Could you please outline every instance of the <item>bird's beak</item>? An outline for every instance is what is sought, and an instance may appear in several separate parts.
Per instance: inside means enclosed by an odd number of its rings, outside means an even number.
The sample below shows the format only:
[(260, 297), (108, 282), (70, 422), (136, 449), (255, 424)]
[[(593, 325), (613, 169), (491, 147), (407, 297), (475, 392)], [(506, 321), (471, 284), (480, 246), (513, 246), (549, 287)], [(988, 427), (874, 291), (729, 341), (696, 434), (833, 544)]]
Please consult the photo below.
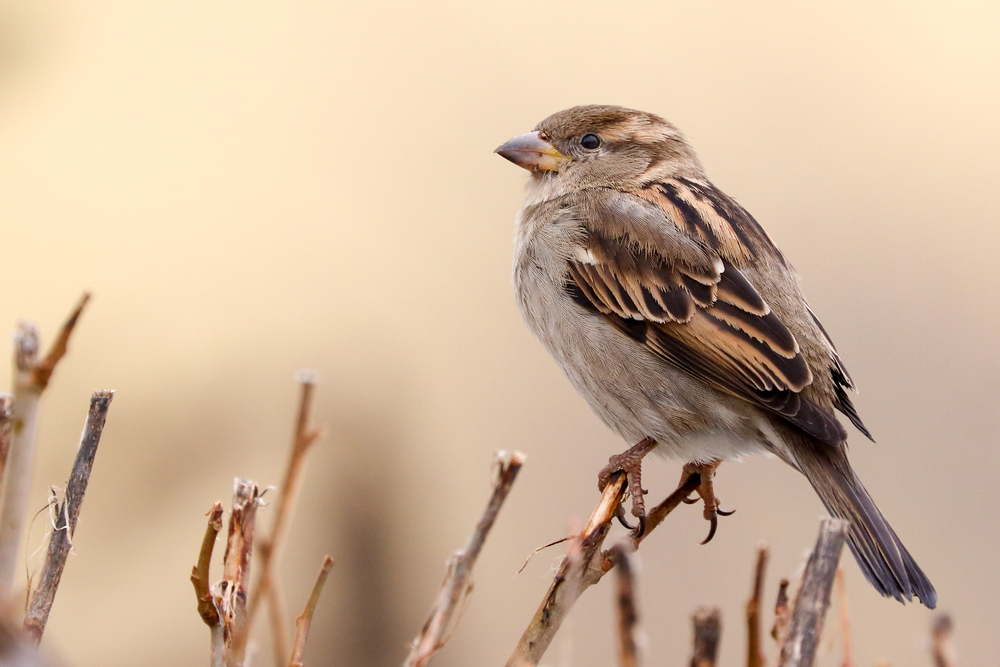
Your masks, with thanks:
[(557, 171), (572, 159), (558, 152), (553, 144), (542, 138), (538, 130), (513, 138), (495, 149), (496, 153), (521, 167), (530, 171)]

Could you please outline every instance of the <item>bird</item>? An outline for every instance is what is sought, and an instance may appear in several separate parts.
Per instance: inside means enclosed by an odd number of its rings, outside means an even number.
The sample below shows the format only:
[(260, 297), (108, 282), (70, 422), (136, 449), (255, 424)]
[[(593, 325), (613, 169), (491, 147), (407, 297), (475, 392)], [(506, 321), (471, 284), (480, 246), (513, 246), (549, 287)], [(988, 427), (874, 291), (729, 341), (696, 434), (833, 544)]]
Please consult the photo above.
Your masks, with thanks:
[(612, 458), (599, 477), (602, 487), (615, 471), (627, 473), (633, 514), (643, 520), (641, 461), (651, 451), (685, 461), (684, 476), (700, 475), (698, 490), (714, 532), (719, 505), (712, 482), (718, 464), (756, 454), (774, 455), (805, 476), (831, 515), (848, 522), (849, 547), (868, 581), (884, 596), (936, 607), (936, 591), (877, 507), (847, 460), (847, 431), (835, 414), (839, 410), (864, 436), (871, 437), (847, 393), (856, 388), (831, 339), (803, 295), (795, 270), (755, 218), (710, 181), (692, 146), (674, 125), (655, 114), (611, 105), (583, 105), (560, 111), (541, 121), (534, 130), (503, 143), (494, 152), (530, 172), (523, 203), (516, 217), (513, 280), (517, 303), (523, 319), (597, 415), (615, 433), (633, 446)]

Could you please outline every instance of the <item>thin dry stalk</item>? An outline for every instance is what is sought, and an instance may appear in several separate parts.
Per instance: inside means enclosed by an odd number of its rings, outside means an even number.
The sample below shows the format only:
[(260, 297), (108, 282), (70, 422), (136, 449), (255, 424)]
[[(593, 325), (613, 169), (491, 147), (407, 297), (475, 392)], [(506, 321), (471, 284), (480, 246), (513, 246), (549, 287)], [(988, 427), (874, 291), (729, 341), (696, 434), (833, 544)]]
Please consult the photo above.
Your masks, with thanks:
[(405, 667), (425, 667), (433, 656), (447, 641), (457, 621), (456, 612), (471, 589), (472, 570), (488, 535), (525, 459), (523, 453), (515, 452), (508, 456), (500, 451), (495, 460), (496, 475), (491, 497), (464, 550), (455, 553), (448, 561), (447, 572), (429, 616), (418, 635), (412, 640), (410, 653), (404, 663)]
[(821, 631), (830, 602), (830, 595), (840, 555), (848, 528), (848, 522), (827, 517), (821, 523), (819, 535), (816, 545), (808, 561), (796, 596), (787, 638), (781, 650), (780, 667), (809, 667), (813, 665)]
[(638, 649), (635, 634), (638, 621), (638, 614), (635, 599), (635, 585), (632, 565), (629, 548), (621, 544), (617, 544), (610, 550), (617, 565), (617, 598), (616, 602), (618, 635), (618, 667), (635, 667), (639, 666)]
[(31, 382), (41, 392), (46, 388), (57, 364), (67, 353), (69, 340), (83, 310), (90, 298), (90, 292), (85, 292), (64, 324), (45, 357), (36, 363), (31, 370)]
[(267, 600), (269, 604), (274, 647), (277, 664), (283, 664), (290, 652), (287, 633), (290, 627), (275, 572), (283, 550), (287, 528), (298, 498), (308, 452), (313, 444), (323, 436), (323, 429), (311, 425), (316, 382), (316, 373), (302, 370), (299, 374), (300, 396), (288, 462), (276, 504), (274, 523), (269, 536), (259, 541), (260, 574), (256, 590), (249, 603), (245, 633), (236, 639), (239, 646), (245, 644), (261, 605)]
[(327, 555), (324, 560), (308, 601), (301, 615), (296, 618), (296, 630), (289, 667), (302, 667), (302, 660), (311, 620), (334, 560)]
[(746, 616), (748, 633), (747, 656), (747, 667), (764, 667), (764, 660), (761, 636), (760, 607), (764, 592), (764, 583), (769, 553), (767, 546), (762, 544), (758, 548), (753, 589), (752, 595), (746, 606)]
[[(601, 499), (578, 538), (581, 549), (582, 576), (575, 582), (568, 577), (572, 564), (571, 559), (564, 559), (539, 607), (507, 662), (506, 667), (533, 667), (538, 664), (572, 607), (585, 589), (597, 583), (616, 564), (612, 553), (601, 554), (600, 550), (607, 535), (616, 511), (623, 499), (627, 486), (625, 475), (619, 474), (606, 486)], [(635, 549), (656, 527), (700, 485), (700, 476), (694, 473), (666, 499), (647, 514), (645, 534), (637, 540), (633, 537), (628, 538)]]
[(110, 405), (114, 395), (114, 391), (96, 391), (92, 394), (88, 414), (77, 454), (66, 489), (64, 501), (56, 506), (54, 527), (49, 540), (47, 554), (38, 586), (32, 595), (24, 623), (26, 632), (36, 644), (41, 640), (72, 544), (79, 516)]
[(196, 595), (198, 612), (204, 622), (211, 628), (220, 625), (219, 614), (211, 596), (209, 579), (210, 575), (210, 563), (218, 533), (221, 531), (224, 510), (221, 502), (216, 502), (209, 512), (206, 530), (200, 550), (197, 564), (193, 567), (190, 579), (194, 587)]
[(246, 606), (249, 587), (250, 567), (253, 544), (253, 534), (260, 492), (254, 482), (244, 479), (235, 479), (234, 484), (233, 505), (230, 517), (227, 545), (225, 553), (223, 579), (213, 587), (212, 595), (217, 601), (223, 629), (223, 639), (225, 644), (224, 663), (227, 667), (235, 667), (242, 664), (246, 645), (236, 645), (233, 639), (243, 633), (246, 621)]
[(66, 353), (70, 336), (89, 297), (89, 293), (85, 293), (64, 325), (48, 353), (39, 361), (39, 336), (36, 327), (29, 323), (21, 323), (14, 337), (14, 372), (13, 393), (10, 420), (12, 434), (4, 474), (2, 490), (2, 510), (0, 514), (0, 602), (6, 603), (10, 598), (27, 510), (28, 498), (33, 479), (37, 418), (40, 396), (47, 386), (57, 363)]
[(779, 584), (779, 588), (775, 605), (775, 619), (771, 634), (780, 649), (785, 643), (788, 633), (791, 617), (791, 607), (789, 603), (789, 599), (788, 590), (791, 583), (786, 579), (782, 579)]
[(836, 574), (836, 588), (839, 610), (839, 619), (840, 623), (843, 649), (843, 667), (854, 667), (851, 639), (849, 612), (844, 573), (842, 568), (838, 568)]
[(697, 610), (692, 617), (694, 629), (693, 653), (690, 663), (691, 667), (715, 667), (716, 663), (721, 632), (721, 611), (716, 607), (705, 607)]
[(936, 667), (957, 667), (956, 653), (953, 641), (954, 626), (951, 616), (945, 613), (936, 614), (932, 622), (932, 656)]

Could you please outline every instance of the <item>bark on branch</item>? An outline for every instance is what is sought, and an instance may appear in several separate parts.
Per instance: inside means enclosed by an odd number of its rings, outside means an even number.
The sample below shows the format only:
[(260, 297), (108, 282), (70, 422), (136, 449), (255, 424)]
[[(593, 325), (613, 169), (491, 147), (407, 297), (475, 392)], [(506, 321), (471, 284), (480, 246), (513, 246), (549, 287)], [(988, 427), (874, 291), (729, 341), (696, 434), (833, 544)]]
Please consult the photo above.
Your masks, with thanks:
[(819, 535), (816, 545), (807, 563), (794, 603), (787, 637), (782, 647), (779, 667), (812, 667), (820, 635), (830, 603), (830, 594), (849, 523), (839, 519), (827, 518), (821, 522)]
[(223, 579), (213, 587), (212, 594), (218, 607), (223, 629), (222, 637), (225, 644), (224, 663), (227, 667), (237, 667), (243, 663), (245, 644), (238, 644), (233, 641), (243, 633), (246, 620), (246, 608), (250, 577), (250, 565), (256, 516), (260, 495), (256, 483), (245, 479), (235, 479), (234, 485), (233, 503), (225, 552)]
[(39, 584), (32, 595), (24, 623), (25, 630), (36, 644), (41, 640), (72, 544), (72, 538), (75, 533), (80, 511), (114, 391), (95, 391), (92, 396), (89, 411), (76, 458), (67, 486), (63, 503), (56, 505), (54, 527), (50, 536), (46, 558)]

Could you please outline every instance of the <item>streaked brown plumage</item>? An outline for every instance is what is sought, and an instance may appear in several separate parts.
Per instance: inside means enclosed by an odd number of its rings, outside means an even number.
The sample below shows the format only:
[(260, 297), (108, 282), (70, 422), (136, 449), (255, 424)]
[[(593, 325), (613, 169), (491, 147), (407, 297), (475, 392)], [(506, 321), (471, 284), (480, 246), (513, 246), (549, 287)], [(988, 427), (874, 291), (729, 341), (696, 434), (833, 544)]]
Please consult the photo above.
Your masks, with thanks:
[(661, 453), (704, 464), (755, 453), (773, 453), (806, 475), (830, 512), (851, 522), (850, 545), (865, 575), (882, 594), (904, 600), (916, 595), (929, 608), (935, 605), (936, 592), (869, 497), (845, 458), (847, 433), (834, 414), (837, 409), (870, 438), (847, 393), (854, 385), (831, 341), (805, 301), (792, 268), (753, 216), (709, 182), (692, 148), (671, 124), (652, 114), (611, 106), (584, 106), (562, 111), (540, 122), (535, 131), (507, 142), (496, 151), (533, 174), (518, 218), (514, 281), (523, 317), (599, 416), (630, 444), (652, 437)]

